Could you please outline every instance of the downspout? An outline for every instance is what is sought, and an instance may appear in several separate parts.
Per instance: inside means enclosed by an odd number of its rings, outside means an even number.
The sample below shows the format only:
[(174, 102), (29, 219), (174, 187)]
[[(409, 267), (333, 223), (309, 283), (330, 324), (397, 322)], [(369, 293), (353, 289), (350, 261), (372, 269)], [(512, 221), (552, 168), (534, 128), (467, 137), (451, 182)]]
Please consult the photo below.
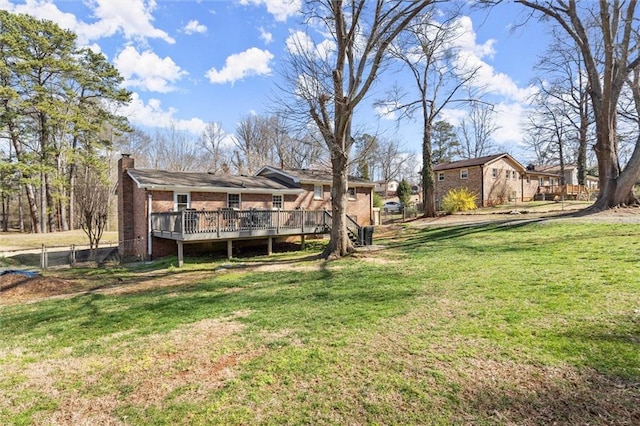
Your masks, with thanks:
[(152, 194), (149, 190), (147, 193), (147, 206), (148, 218), (148, 222), (147, 226), (148, 226), (147, 249), (147, 259), (151, 259), (152, 251), (152, 223), (151, 219), (152, 209)]
[(481, 194), (480, 192), (481, 200), (480, 207), (484, 207), (484, 178), (485, 180), (484, 171), (484, 165), (480, 165), (481, 177)]

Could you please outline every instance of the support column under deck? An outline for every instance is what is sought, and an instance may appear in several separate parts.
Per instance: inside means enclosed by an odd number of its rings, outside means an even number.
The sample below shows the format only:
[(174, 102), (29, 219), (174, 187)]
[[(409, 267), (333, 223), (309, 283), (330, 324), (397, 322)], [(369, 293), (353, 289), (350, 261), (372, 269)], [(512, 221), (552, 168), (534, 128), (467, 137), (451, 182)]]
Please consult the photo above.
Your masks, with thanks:
[(267, 253), (268, 255), (272, 255), (273, 251), (273, 239), (272, 237), (268, 237), (268, 242)]
[(183, 242), (181, 241), (177, 241), (178, 253), (178, 267), (182, 267), (184, 262), (183, 257)]
[(231, 260), (232, 258), (232, 253), (233, 247), (232, 240), (228, 240), (227, 243), (227, 254), (228, 260)]
[(301, 250), (304, 250), (306, 245), (306, 242), (305, 235), (301, 235)]

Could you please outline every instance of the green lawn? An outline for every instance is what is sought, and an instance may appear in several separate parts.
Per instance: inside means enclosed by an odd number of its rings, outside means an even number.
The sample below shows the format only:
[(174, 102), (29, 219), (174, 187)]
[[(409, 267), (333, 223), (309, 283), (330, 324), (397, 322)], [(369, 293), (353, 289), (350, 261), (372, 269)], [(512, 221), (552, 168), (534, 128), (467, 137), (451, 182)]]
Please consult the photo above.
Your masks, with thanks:
[[(404, 227), (388, 238), (375, 240), (385, 248), (328, 263), (312, 258), (312, 251), (257, 259), (273, 265), (261, 269), (235, 268), (214, 272), (215, 263), (197, 263), (193, 258), (183, 271), (168, 267), (166, 278), (180, 281), (180, 275), (200, 271), (204, 278), (175, 285), (120, 294), (92, 293), (71, 298), (0, 307), (0, 424), (105, 423), (138, 424), (547, 424), (636, 424), (640, 423), (640, 226), (532, 221), (521, 223), (424, 229)], [(149, 271), (117, 270), (92, 272), (95, 283), (122, 274), (126, 283), (145, 279)]]

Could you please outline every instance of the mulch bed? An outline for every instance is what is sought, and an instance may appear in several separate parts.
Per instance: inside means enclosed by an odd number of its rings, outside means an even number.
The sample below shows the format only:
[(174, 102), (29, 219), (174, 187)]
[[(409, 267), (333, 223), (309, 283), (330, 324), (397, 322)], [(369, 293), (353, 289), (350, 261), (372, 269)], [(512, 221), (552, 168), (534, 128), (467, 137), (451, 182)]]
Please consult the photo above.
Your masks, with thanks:
[(9, 304), (22, 301), (64, 294), (76, 291), (78, 284), (60, 279), (49, 277), (39, 276), (30, 277), (26, 275), (12, 273), (0, 275), (0, 304)]

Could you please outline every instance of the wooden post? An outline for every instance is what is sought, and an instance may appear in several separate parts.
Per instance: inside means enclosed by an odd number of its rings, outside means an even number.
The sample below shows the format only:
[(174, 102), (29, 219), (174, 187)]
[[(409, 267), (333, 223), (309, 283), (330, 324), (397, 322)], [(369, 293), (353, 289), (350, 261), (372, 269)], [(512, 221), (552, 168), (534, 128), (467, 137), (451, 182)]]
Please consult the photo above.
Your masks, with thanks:
[(44, 244), (42, 244), (41, 254), (41, 258), (40, 265), (42, 270), (46, 270), (47, 268), (46, 262), (47, 260), (46, 248)]
[(71, 246), (70, 257), (70, 261), (71, 267), (75, 267), (76, 265), (76, 251), (75, 244), (72, 244)]
[(268, 244), (267, 253), (268, 255), (272, 255), (273, 249), (273, 239), (270, 235), (268, 238)]
[(183, 257), (183, 242), (181, 241), (177, 241), (178, 251), (178, 267), (182, 267), (184, 262)]
[(232, 244), (232, 240), (228, 240), (227, 243), (227, 254), (228, 260), (231, 260), (232, 258), (232, 251), (233, 249)]
[(306, 241), (305, 235), (301, 235), (301, 250), (304, 250), (305, 249)]

